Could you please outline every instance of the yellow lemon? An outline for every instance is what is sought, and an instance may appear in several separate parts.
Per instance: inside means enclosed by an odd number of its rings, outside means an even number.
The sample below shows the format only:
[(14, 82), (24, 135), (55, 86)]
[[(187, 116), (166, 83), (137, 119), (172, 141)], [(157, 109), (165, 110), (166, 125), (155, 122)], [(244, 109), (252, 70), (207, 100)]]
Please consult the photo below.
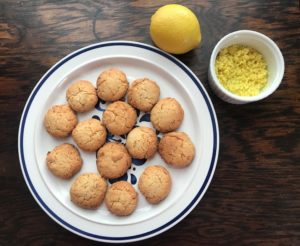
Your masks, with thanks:
[(197, 18), (193, 12), (189, 9), (181, 5), (175, 4), (170, 4), (162, 7), (157, 10), (151, 18), (150, 29), (150, 34), (153, 41), (159, 48), (170, 53), (177, 54), (182, 54), (187, 52), (197, 47), (201, 41), (200, 25)]

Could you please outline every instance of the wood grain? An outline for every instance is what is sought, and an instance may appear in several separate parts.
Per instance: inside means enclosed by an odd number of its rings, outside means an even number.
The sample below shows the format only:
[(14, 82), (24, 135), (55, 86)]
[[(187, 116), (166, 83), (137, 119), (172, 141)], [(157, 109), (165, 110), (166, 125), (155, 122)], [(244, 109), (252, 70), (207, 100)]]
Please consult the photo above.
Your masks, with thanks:
[[(299, 50), (300, 24), (299, 2), (287, 0), (263, 1), (256, 0), (194, 1), (177, 1), (192, 9), (200, 20), (203, 39), (201, 45), (193, 51), (177, 57), (192, 69), (207, 89), (215, 106), (218, 118), (221, 138), (219, 161), (212, 183), (201, 202), (183, 221), (165, 233), (133, 245), (300, 245), (300, 92), (299, 74), (300, 64)], [(17, 144), (18, 125), (24, 105), (31, 91), (43, 74), (55, 63), (69, 53), (84, 46), (97, 42), (111, 40), (132, 40), (152, 44), (148, 31), (150, 18), (157, 8), (172, 1), (53, 1), (17, 1), (1, 0), (0, 5), (0, 127), (1, 131), (0, 166), (0, 245), (92, 245), (96, 243), (79, 237), (67, 231), (50, 219), (35, 202), (26, 186), (19, 167)], [(208, 87), (207, 74), (209, 58), (213, 48), (219, 39), (228, 33), (240, 29), (255, 30), (266, 34), (276, 42), (282, 51), (286, 65), (285, 75), (281, 86), (274, 94), (261, 102), (240, 106), (227, 104), (216, 97)]]

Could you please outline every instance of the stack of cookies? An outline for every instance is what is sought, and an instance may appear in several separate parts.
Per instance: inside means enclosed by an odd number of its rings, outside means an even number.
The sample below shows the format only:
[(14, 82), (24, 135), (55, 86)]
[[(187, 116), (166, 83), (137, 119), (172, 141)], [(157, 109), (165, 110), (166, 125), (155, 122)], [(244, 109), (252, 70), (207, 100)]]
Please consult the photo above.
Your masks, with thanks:
[[(67, 143), (57, 146), (47, 154), (46, 161), (48, 169), (56, 176), (63, 179), (70, 179), (79, 172), (83, 164), (79, 149), (89, 152), (97, 152), (96, 166), (99, 173), (85, 173), (78, 176), (71, 186), (70, 191), (71, 201), (78, 206), (87, 209), (96, 209), (104, 201), (108, 210), (113, 214), (120, 216), (130, 215), (136, 208), (138, 201), (138, 194), (133, 186), (127, 181), (118, 181), (108, 187), (106, 179), (115, 179), (124, 175), (132, 164), (132, 158), (139, 159), (150, 159), (158, 152), (164, 161), (170, 166), (176, 168), (184, 168), (191, 164), (195, 155), (195, 147), (187, 134), (183, 132), (176, 132), (184, 119), (184, 110), (176, 99), (168, 97), (160, 100), (160, 88), (155, 81), (146, 78), (138, 79), (129, 84), (125, 73), (117, 69), (108, 69), (98, 76), (96, 89), (90, 81), (82, 80), (74, 82), (67, 90), (66, 94), (67, 104), (53, 106), (47, 112), (44, 119), (44, 125), (48, 133), (57, 138), (64, 138), (71, 135), (77, 146)], [(172, 179), (167, 169), (159, 165), (150, 165), (145, 168), (138, 181), (138, 188), (141, 193), (150, 204), (158, 204), (167, 197), (171, 189)], [(93, 118), (88, 120), (78, 122), (77, 113), (87, 112), (94, 109), (99, 99), (105, 101), (108, 105), (102, 116), (102, 121)], [(150, 112), (150, 118), (153, 128), (142, 126), (135, 127), (137, 119), (136, 109), (145, 112)], [(114, 135), (127, 135), (125, 144), (107, 141), (107, 133)], [(164, 134), (159, 142), (154, 129)], [(123, 100), (127, 94), (127, 103)]]

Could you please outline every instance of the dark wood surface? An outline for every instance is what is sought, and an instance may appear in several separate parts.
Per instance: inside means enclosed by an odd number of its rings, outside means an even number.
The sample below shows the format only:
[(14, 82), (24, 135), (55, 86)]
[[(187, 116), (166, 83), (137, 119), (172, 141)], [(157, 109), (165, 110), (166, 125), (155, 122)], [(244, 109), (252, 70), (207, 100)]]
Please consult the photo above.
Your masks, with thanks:
[[(220, 151), (218, 165), (212, 182), (203, 199), (185, 219), (167, 232), (142, 242), (135, 243), (135, 245), (300, 245), (300, 83), (299, 79), (300, 63), (299, 49), (300, 25), (299, 1), (294, 0), (276, 1), (239, 1), (235, 0), (219, 1), (180, 1), (196, 13), (201, 23), (203, 39), (201, 45), (192, 52), (177, 57), (193, 70), (207, 89), (215, 106), (220, 128)], [(17, 145), (18, 125), (24, 105), (31, 91), (43, 74), (60, 59), (74, 50), (93, 43), (110, 40), (132, 40), (152, 44), (148, 31), (150, 17), (158, 7), (172, 1), (18, 1), (0, 0), (0, 127), (1, 131), (0, 166), (0, 245), (91, 245), (96, 243), (79, 237), (64, 229), (49, 218), (36, 203), (25, 184), (19, 164)], [(239, 29), (250, 29), (264, 33), (274, 40), (282, 51), (286, 65), (284, 79), (279, 89), (267, 99), (256, 103), (241, 106), (231, 105), (220, 100), (211, 92), (207, 82), (207, 72), (210, 55), (214, 46), (222, 36)]]

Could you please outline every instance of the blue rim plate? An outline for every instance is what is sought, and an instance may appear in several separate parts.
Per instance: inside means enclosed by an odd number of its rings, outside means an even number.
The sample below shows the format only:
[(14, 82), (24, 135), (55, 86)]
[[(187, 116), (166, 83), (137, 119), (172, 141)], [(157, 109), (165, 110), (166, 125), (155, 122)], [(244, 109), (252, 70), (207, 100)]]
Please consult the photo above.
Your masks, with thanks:
[[(172, 56), (152, 46), (142, 43), (127, 41), (110, 41), (91, 45), (78, 50), (68, 55), (48, 70), (35, 87), (30, 95), (24, 108), (20, 123), (18, 140), (19, 158), (24, 178), (30, 191), (37, 202), (46, 213), (56, 222), (73, 233), (92, 240), (116, 243), (137, 241), (152, 237), (163, 232), (172, 227), (188, 215), (199, 202), (208, 188), (216, 167), (219, 148), (219, 133), (216, 115), (210, 99), (202, 84), (189, 68)], [(114, 65), (125, 71), (130, 81), (143, 75), (152, 78), (157, 81), (161, 88), (162, 97), (170, 96), (180, 100), (185, 111), (185, 119), (179, 130), (187, 132), (196, 146), (196, 156), (191, 166), (181, 170), (168, 167), (158, 156), (142, 165), (138, 164), (131, 172), (131, 177), (140, 175), (144, 167), (154, 162), (166, 166), (170, 171), (173, 181), (173, 189), (168, 198), (158, 205), (152, 206), (146, 203), (144, 198), (140, 195), (137, 211), (127, 218), (117, 218), (107, 212), (104, 205), (96, 211), (84, 211), (71, 204), (68, 197), (68, 190), (72, 181), (61, 181), (50, 175), (43, 160), (47, 150), (54, 147), (56, 140), (48, 136), (42, 125), (43, 115), (50, 106), (56, 103), (64, 103), (64, 95), (66, 87), (73, 81), (86, 73), (88, 78), (95, 83), (97, 71)], [(94, 166), (89, 170), (86, 164), (82, 172), (87, 171), (96, 171)], [(59, 140), (58, 143), (73, 140), (69, 138), (65, 140)], [(83, 157), (92, 158), (86, 153), (82, 153)], [(91, 114), (97, 114), (101, 119), (101, 114), (96, 111)], [(93, 115), (84, 115), (82, 119)], [(146, 115), (141, 119), (148, 119)]]

